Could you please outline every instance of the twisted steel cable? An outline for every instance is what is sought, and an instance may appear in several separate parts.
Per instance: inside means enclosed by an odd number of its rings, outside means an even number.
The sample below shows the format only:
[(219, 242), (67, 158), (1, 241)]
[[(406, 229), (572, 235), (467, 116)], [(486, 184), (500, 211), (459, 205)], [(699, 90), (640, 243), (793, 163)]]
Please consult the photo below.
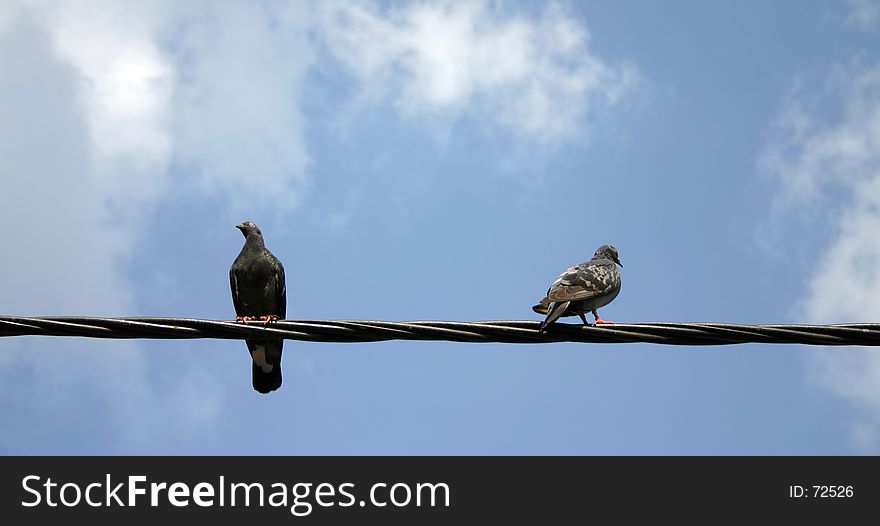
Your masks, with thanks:
[(674, 345), (722, 345), (747, 343), (880, 346), (880, 324), (863, 323), (828, 325), (777, 324), (743, 325), (720, 323), (648, 323), (590, 326), (556, 323), (543, 333), (538, 332), (539, 321), (482, 321), (478, 322), (418, 321), (397, 322), (360, 320), (283, 320), (267, 325), (260, 321), (241, 322), (182, 318), (142, 317), (109, 318), (89, 317), (29, 317), (1, 316), (0, 321), (0, 337), (29, 335), (129, 339), (141, 338), (160, 339), (239, 339), (267, 337), (316, 342), (347, 343), (397, 340), (442, 341), (477, 343), (542, 343), (565, 342), (590, 343), (648, 343)]

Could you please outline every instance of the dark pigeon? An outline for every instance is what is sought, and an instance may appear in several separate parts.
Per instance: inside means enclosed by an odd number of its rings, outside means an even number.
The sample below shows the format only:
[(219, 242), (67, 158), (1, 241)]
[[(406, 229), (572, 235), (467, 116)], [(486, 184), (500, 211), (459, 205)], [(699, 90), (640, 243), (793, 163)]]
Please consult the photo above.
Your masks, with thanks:
[[(284, 269), (281, 263), (265, 246), (263, 236), (258, 226), (251, 222), (245, 222), (236, 226), (246, 238), (243, 248), (231, 266), (229, 274), (233, 302), (238, 321), (259, 319), (269, 323), (286, 317), (286, 290)], [(253, 388), (257, 391), (265, 394), (278, 389), (282, 382), (281, 364), (283, 339), (247, 339), (246, 344), (253, 360), (252, 373)]]
[(595, 318), (595, 324), (609, 324), (614, 322), (600, 319), (596, 309), (608, 304), (618, 296), (621, 286), (621, 277), (617, 265), (622, 267), (616, 247), (602, 244), (596, 251), (591, 260), (569, 268), (558, 277), (548, 289), (546, 297), (538, 304), (532, 307), (535, 312), (547, 315), (539, 330), (543, 331), (558, 318), (578, 315), (586, 326), (585, 312), (591, 312)]

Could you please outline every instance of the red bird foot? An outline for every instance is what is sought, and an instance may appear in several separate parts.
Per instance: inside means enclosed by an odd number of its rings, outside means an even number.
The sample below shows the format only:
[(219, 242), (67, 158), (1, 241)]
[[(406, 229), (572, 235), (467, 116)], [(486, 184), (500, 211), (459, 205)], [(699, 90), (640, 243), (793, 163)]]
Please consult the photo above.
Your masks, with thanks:
[(270, 323), (277, 322), (279, 318), (278, 317), (277, 315), (266, 315), (264, 316), (260, 316), (259, 319), (261, 321), (265, 321), (265, 322), (264, 326), (268, 326)]
[(256, 317), (252, 316), (236, 316), (236, 322), (244, 322), (251, 321), (256, 319)]
[(613, 324), (615, 323), (612, 321), (604, 320), (599, 317), (598, 313), (594, 310), (591, 311), (595, 318), (595, 322), (594, 325)]

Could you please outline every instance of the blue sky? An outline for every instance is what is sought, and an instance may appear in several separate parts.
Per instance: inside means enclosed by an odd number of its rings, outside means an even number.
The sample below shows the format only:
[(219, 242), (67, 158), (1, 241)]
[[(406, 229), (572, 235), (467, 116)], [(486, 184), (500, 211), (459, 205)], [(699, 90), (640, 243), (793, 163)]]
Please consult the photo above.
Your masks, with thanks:
[[(0, 13), (0, 218), (7, 227), (0, 265), (0, 312), (11, 315), (177, 316), (231, 319), (227, 272), (243, 241), (234, 224), (253, 219), (287, 270), (289, 319), (540, 319), (529, 309), (563, 268), (589, 258), (599, 244), (616, 244), (624, 264), (622, 293), (602, 316), (615, 321), (711, 321), (745, 323), (876, 321), (880, 312), (880, 2), (854, 0), (833, 2), (319, 2), (129, 2), (3, 2)], [(282, 389), (265, 397), (251, 390), (249, 355), (238, 341), (125, 341), (25, 337), (0, 339), (0, 453), (19, 454), (874, 454), (880, 451), (880, 354), (870, 349), (756, 345), (694, 348), (647, 345), (524, 345), (399, 342), (336, 345), (286, 342)]]

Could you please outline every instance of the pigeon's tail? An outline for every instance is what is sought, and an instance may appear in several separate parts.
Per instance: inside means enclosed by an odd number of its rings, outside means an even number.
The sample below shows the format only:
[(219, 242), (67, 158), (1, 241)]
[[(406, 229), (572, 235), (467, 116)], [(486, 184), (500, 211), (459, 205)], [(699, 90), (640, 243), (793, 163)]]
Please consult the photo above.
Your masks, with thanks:
[(252, 384), (254, 389), (258, 392), (263, 394), (267, 394), (280, 388), (282, 381), (282, 376), (280, 364), (274, 366), (272, 371), (268, 373), (263, 372), (260, 366), (253, 364), (252, 373)]
[(258, 342), (248, 341), (248, 348), (251, 354), (253, 360), (252, 371), (252, 384), (254, 389), (262, 394), (266, 394), (276, 390), (281, 386), (282, 382), (281, 361), (283, 340), (277, 341), (260, 341)]
[(547, 315), (545, 319), (542, 323), (539, 330), (542, 332), (551, 324), (564, 314), (566, 310), (570, 305), (570, 301), (566, 301), (564, 302), (552, 302), (547, 310)]

